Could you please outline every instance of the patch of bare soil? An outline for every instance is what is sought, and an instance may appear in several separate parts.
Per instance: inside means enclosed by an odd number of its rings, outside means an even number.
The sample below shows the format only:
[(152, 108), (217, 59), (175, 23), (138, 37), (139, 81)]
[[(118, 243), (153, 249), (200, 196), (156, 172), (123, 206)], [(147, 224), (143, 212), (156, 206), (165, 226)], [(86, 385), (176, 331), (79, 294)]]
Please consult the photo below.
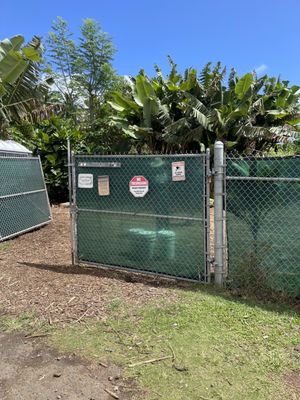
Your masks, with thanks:
[(175, 300), (176, 295), (167, 288), (176, 284), (176, 280), (167, 280), (155, 277), (147, 277), (137, 274), (116, 271), (111, 269), (87, 267), (72, 267), (71, 262), (70, 235), (70, 220), (68, 210), (57, 206), (53, 211), (53, 222), (43, 228), (26, 234), (7, 242), (9, 246), (0, 250), (0, 314), (17, 314), (34, 311), (39, 317), (52, 323), (57, 322), (68, 322), (91, 317), (101, 320), (105, 319), (110, 306), (115, 300), (134, 306), (138, 306), (156, 300), (163, 302)]
[(118, 367), (111, 365), (104, 367), (99, 364), (91, 365), (73, 354), (67, 355), (62, 355), (48, 348), (41, 339), (25, 338), (22, 334), (0, 333), (0, 400), (82, 400), (110, 400), (117, 398), (124, 400), (132, 398), (132, 389), (120, 376), (120, 371)]
[(299, 371), (295, 371), (284, 375), (283, 379), (287, 386), (293, 390), (294, 394), (293, 400), (300, 400), (300, 373)]

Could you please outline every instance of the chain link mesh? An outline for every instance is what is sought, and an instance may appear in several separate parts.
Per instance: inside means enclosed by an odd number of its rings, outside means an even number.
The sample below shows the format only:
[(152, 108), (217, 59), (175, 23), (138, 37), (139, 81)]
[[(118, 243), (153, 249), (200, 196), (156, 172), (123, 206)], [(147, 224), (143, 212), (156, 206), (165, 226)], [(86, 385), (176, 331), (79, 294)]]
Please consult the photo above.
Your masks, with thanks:
[(6, 156), (0, 155), (0, 162), (0, 241), (29, 230), (48, 222), (51, 220), (51, 213), (50, 209), (39, 158), (32, 157)]
[(228, 281), (232, 286), (261, 293), (271, 291), (280, 292), (286, 295), (295, 296), (300, 296), (300, 156), (286, 157), (227, 157), (226, 168), (226, 208), (228, 251)]
[[(204, 228), (205, 160), (205, 155), (189, 155), (125, 156), (76, 156), (74, 162), (76, 210), (76, 237), (77, 257), (80, 262), (89, 262), (152, 272), (196, 280), (205, 278), (205, 232)], [(136, 176), (143, 176), (149, 181), (149, 189), (144, 197), (136, 197), (129, 191), (129, 182)], [(184, 161), (186, 179), (182, 181), (172, 181), (172, 162)], [(109, 195), (100, 195), (98, 185), (99, 177), (101, 181), (109, 179)], [(86, 178), (92, 177), (92, 187), (79, 187), (79, 180)]]

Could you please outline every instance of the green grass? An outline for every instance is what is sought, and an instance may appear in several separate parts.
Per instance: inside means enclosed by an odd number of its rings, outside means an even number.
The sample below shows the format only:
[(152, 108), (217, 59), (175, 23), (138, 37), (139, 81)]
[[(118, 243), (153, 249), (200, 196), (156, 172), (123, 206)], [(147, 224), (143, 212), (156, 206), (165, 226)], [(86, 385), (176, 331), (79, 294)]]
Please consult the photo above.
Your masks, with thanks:
[(0, 252), (3, 251), (8, 250), (10, 246), (10, 243), (6, 242), (2, 242), (1, 244), (0, 242)]
[(51, 326), (50, 326), (44, 321), (40, 320), (36, 314), (32, 312), (24, 313), (17, 317), (5, 316), (0, 317), (0, 331), (11, 332), (15, 332), (24, 331), (28, 334), (38, 332), (46, 333), (44, 332), (53, 330)]
[[(292, 399), (292, 394), (283, 381), (283, 374), (300, 369), (300, 356), (293, 348), (300, 344), (300, 316), (291, 307), (272, 304), (264, 304), (244, 299), (239, 301), (222, 292), (204, 289), (197, 291), (177, 291), (179, 298), (175, 303), (167, 305), (156, 304), (137, 309), (130, 308), (116, 299), (108, 307), (111, 317), (104, 323), (90, 322), (71, 324), (63, 328), (53, 328), (49, 343), (63, 351), (76, 351), (89, 358), (98, 360), (115, 362), (123, 366), (125, 377), (134, 377), (141, 388), (145, 389), (142, 399), (189, 400), (214, 399), (227, 400)], [(130, 367), (131, 364), (174, 354), (175, 360), (169, 359), (151, 364)]]

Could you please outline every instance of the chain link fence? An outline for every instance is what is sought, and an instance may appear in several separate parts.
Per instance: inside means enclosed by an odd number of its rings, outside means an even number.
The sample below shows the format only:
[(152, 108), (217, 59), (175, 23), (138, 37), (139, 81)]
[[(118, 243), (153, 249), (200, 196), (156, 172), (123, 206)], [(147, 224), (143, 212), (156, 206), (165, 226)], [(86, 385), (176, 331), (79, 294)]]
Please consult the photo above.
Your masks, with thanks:
[[(219, 210), (214, 209), (214, 225), (219, 227), (219, 235), (215, 235), (213, 247), (220, 250), (220, 260), (210, 256), (210, 236), (215, 228), (209, 225), (209, 205), (210, 183), (209, 153), (197, 155), (108, 156), (75, 156), (73, 162), (73, 245), (75, 261), (130, 269), (188, 279), (209, 282), (211, 270), (216, 276), (217, 266), (221, 271), (221, 284), (225, 275), (228, 286), (262, 294), (279, 293), (295, 297), (300, 296), (300, 157), (227, 156), (225, 167), (221, 161), (217, 172), (225, 183), (223, 194), (222, 184), (215, 188), (215, 195), (222, 199), (218, 204)], [(174, 167), (184, 165), (184, 177), (174, 178)]]
[(117, 156), (75, 156), (73, 162), (73, 192), (74, 203), (73, 214), (75, 219), (74, 230), (74, 246), (75, 258), (78, 262), (100, 264), (161, 274), (195, 280), (207, 280), (206, 258), (207, 238), (205, 228), (207, 224), (207, 210), (208, 188), (206, 184), (207, 158), (205, 154), (191, 155), (183, 155)]
[(4, 240), (48, 223), (51, 219), (51, 212), (40, 161), (38, 157), (0, 155), (0, 241)]
[(226, 215), (228, 250), (228, 263), (227, 280), (231, 286), (244, 289), (262, 294), (270, 292), (278, 292), (292, 296), (300, 296), (300, 156), (282, 157), (232, 157), (228, 156), (226, 162)]

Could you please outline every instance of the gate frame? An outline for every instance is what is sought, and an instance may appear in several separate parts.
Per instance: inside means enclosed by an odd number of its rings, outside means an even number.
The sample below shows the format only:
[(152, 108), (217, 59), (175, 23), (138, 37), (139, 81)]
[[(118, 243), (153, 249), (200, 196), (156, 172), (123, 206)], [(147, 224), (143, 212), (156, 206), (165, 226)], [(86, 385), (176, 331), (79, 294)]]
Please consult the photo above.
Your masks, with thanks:
[(71, 150), (70, 146), (68, 144), (68, 172), (69, 194), (69, 202), (71, 229), (71, 261), (73, 266), (82, 264), (89, 265), (100, 268), (112, 269), (120, 271), (125, 271), (143, 274), (144, 275), (150, 275), (183, 281), (189, 281), (201, 283), (211, 283), (211, 269), (212, 261), (210, 247), (210, 191), (212, 175), (210, 165), (210, 151), (208, 148), (205, 153), (188, 153), (166, 154), (161, 154), (139, 155), (144, 157), (171, 156), (179, 156), (181, 155), (185, 157), (199, 155), (203, 155), (203, 170), (204, 174), (203, 181), (203, 207), (204, 249), (204, 281), (200, 281), (200, 270), (198, 274), (198, 280), (170, 275), (156, 272), (148, 271), (122, 266), (116, 266), (87, 261), (81, 261), (78, 256), (77, 241), (77, 217), (78, 211), (76, 199), (76, 189), (77, 185), (76, 174), (76, 165), (75, 160), (76, 156), (89, 157), (104, 157), (131, 158), (135, 155), (121, 154), (109, 154), (95, 155), (81, 154), (75, 155)]
[(43, 188), (26, 192), (22, 192), (6, 195), (0, 196), (1, 199), (7, 198), (11, 197), (24, 196), (36, 193), (40, 193), (44, 192), (46, 194), (46, 198), (49, 212), (49, 217), (47, 221), (42, 222), (38, 224), (22, 230), (3, 237), (0, 234), (0, 242), (6, 241), (15, 237), (26, 233), (42, 227), (50, 223), (53, 219), (51, 207), (49, 198), (46, 185), (45, 179), (42, 167), (40, 155), (36, 156), (28, 155), (16, 155), (17, 153), (13, 152), (10, 154), (7, 153), (3, 154), (0, 153), (0, 158), (2, 159), (35, 160), (38, 162), (39, 170), (40, 170), (43, 182)]

